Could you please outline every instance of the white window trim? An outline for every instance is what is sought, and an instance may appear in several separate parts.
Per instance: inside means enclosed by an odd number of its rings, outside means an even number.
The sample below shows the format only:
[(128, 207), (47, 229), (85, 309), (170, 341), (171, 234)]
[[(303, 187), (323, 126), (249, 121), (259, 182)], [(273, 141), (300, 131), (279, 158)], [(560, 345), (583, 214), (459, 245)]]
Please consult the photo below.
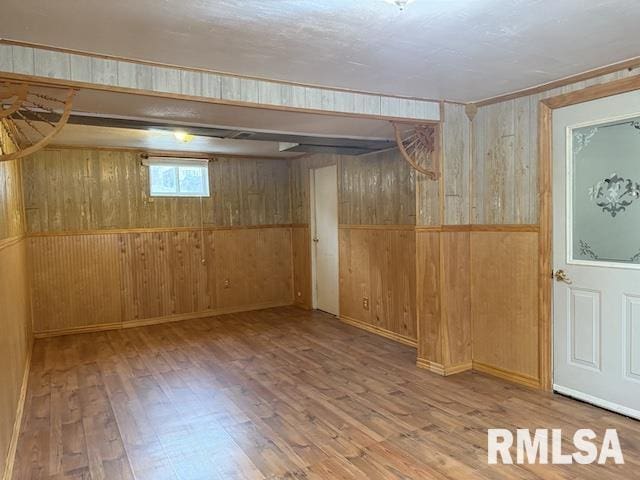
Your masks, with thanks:
[[(149, 157), (142, 160), (142, 165), (149, 167), (162, 165), (178, 167), (183, 166), (189, 166), (191, 167), (198, 166), (204, 169), (206, 173), (205, 177), (206, 179), (205, 186), (206, 190), (202, 195), (189, 193), (187, 194), (179, 192), (166, 192), (168, 193), (158, 192), (155, 193), (151, 191), (151, 182), (149, 182), (149, 195), (152, 197), (169, 197), (192, 198), (199, 198), (210, 197), (210, 189), (208, 172), (209, 160), (207, 159), (192, 158), (172, 157)], [(179, 183), (177, 178), (176, 181), (177, 189), (179, 189)]]

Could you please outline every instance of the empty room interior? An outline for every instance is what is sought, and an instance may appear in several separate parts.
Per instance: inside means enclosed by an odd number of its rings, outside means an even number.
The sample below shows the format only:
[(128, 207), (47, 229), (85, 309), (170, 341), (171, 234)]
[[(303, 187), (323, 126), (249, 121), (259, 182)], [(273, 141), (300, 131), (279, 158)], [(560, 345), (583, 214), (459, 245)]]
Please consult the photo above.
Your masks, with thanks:
[(82, 1), (2, 0), (0, 30), (0, 472), (2, 479), (211, 480), (634, 479), (640, 470), (640, 36), (640, 4), (635, 0), (408, 0)]

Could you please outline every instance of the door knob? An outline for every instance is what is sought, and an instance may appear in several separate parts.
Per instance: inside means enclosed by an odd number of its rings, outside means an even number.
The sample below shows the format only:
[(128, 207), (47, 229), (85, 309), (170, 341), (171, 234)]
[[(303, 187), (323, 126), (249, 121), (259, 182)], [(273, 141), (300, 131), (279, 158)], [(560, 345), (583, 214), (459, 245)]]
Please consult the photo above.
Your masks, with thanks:
[(314, 239), (313, 237), (313, 242), (317, 243), (318, 241), (319, 243), (319, 238), (315, 237)]
[(571, 280), (565, 271), (561, 269), (560, 269), (555, 272), (554, 276), (557, 282), (564, 282), (568, 284), (572, 284)]

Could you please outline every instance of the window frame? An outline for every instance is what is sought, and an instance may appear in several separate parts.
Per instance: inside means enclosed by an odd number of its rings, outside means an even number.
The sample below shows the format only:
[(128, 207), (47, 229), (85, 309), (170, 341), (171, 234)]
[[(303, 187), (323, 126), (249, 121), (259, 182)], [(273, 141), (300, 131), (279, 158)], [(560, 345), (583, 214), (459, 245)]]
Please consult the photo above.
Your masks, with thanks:
[[(208, 198), (211, 194), (209, 172), (209, 159), (169, 157), (148, 157), (141, 162), (149, 168), (148, 174), (149, 182), (149, 189), (148, 193), (150, 197), (199, 198)], [(203, 171), (204, 183), (204, 191), (200, 193), (191, 193), (193, 192), (184, 193), (180, 191), (180, 167), (199, 168)], [(154, 192), (153, 188), (151, 168), (160, 166), (171, 167), (175, 168), (175, 179), (176, 191), (170, 192)]]

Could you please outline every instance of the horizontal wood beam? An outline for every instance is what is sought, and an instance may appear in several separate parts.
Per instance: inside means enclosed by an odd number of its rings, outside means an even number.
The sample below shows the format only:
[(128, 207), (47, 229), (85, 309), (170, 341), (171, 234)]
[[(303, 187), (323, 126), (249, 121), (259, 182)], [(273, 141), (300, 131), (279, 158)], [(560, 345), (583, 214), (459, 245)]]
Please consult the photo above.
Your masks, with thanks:
[(0, 41), (0, 76), (17, 80), (38, 80), (45, 84), (49, 83), (80, 88), (103, 90), (121, 93), (133, 93), (246, 107), (391, 120), (412, 120), (418, 122), (441, 122), (441, 102), (437, 101), (366, 93), (252, 78), (145, 62), (126, 60), (40, 47), (28, 46), (14, 42)]

